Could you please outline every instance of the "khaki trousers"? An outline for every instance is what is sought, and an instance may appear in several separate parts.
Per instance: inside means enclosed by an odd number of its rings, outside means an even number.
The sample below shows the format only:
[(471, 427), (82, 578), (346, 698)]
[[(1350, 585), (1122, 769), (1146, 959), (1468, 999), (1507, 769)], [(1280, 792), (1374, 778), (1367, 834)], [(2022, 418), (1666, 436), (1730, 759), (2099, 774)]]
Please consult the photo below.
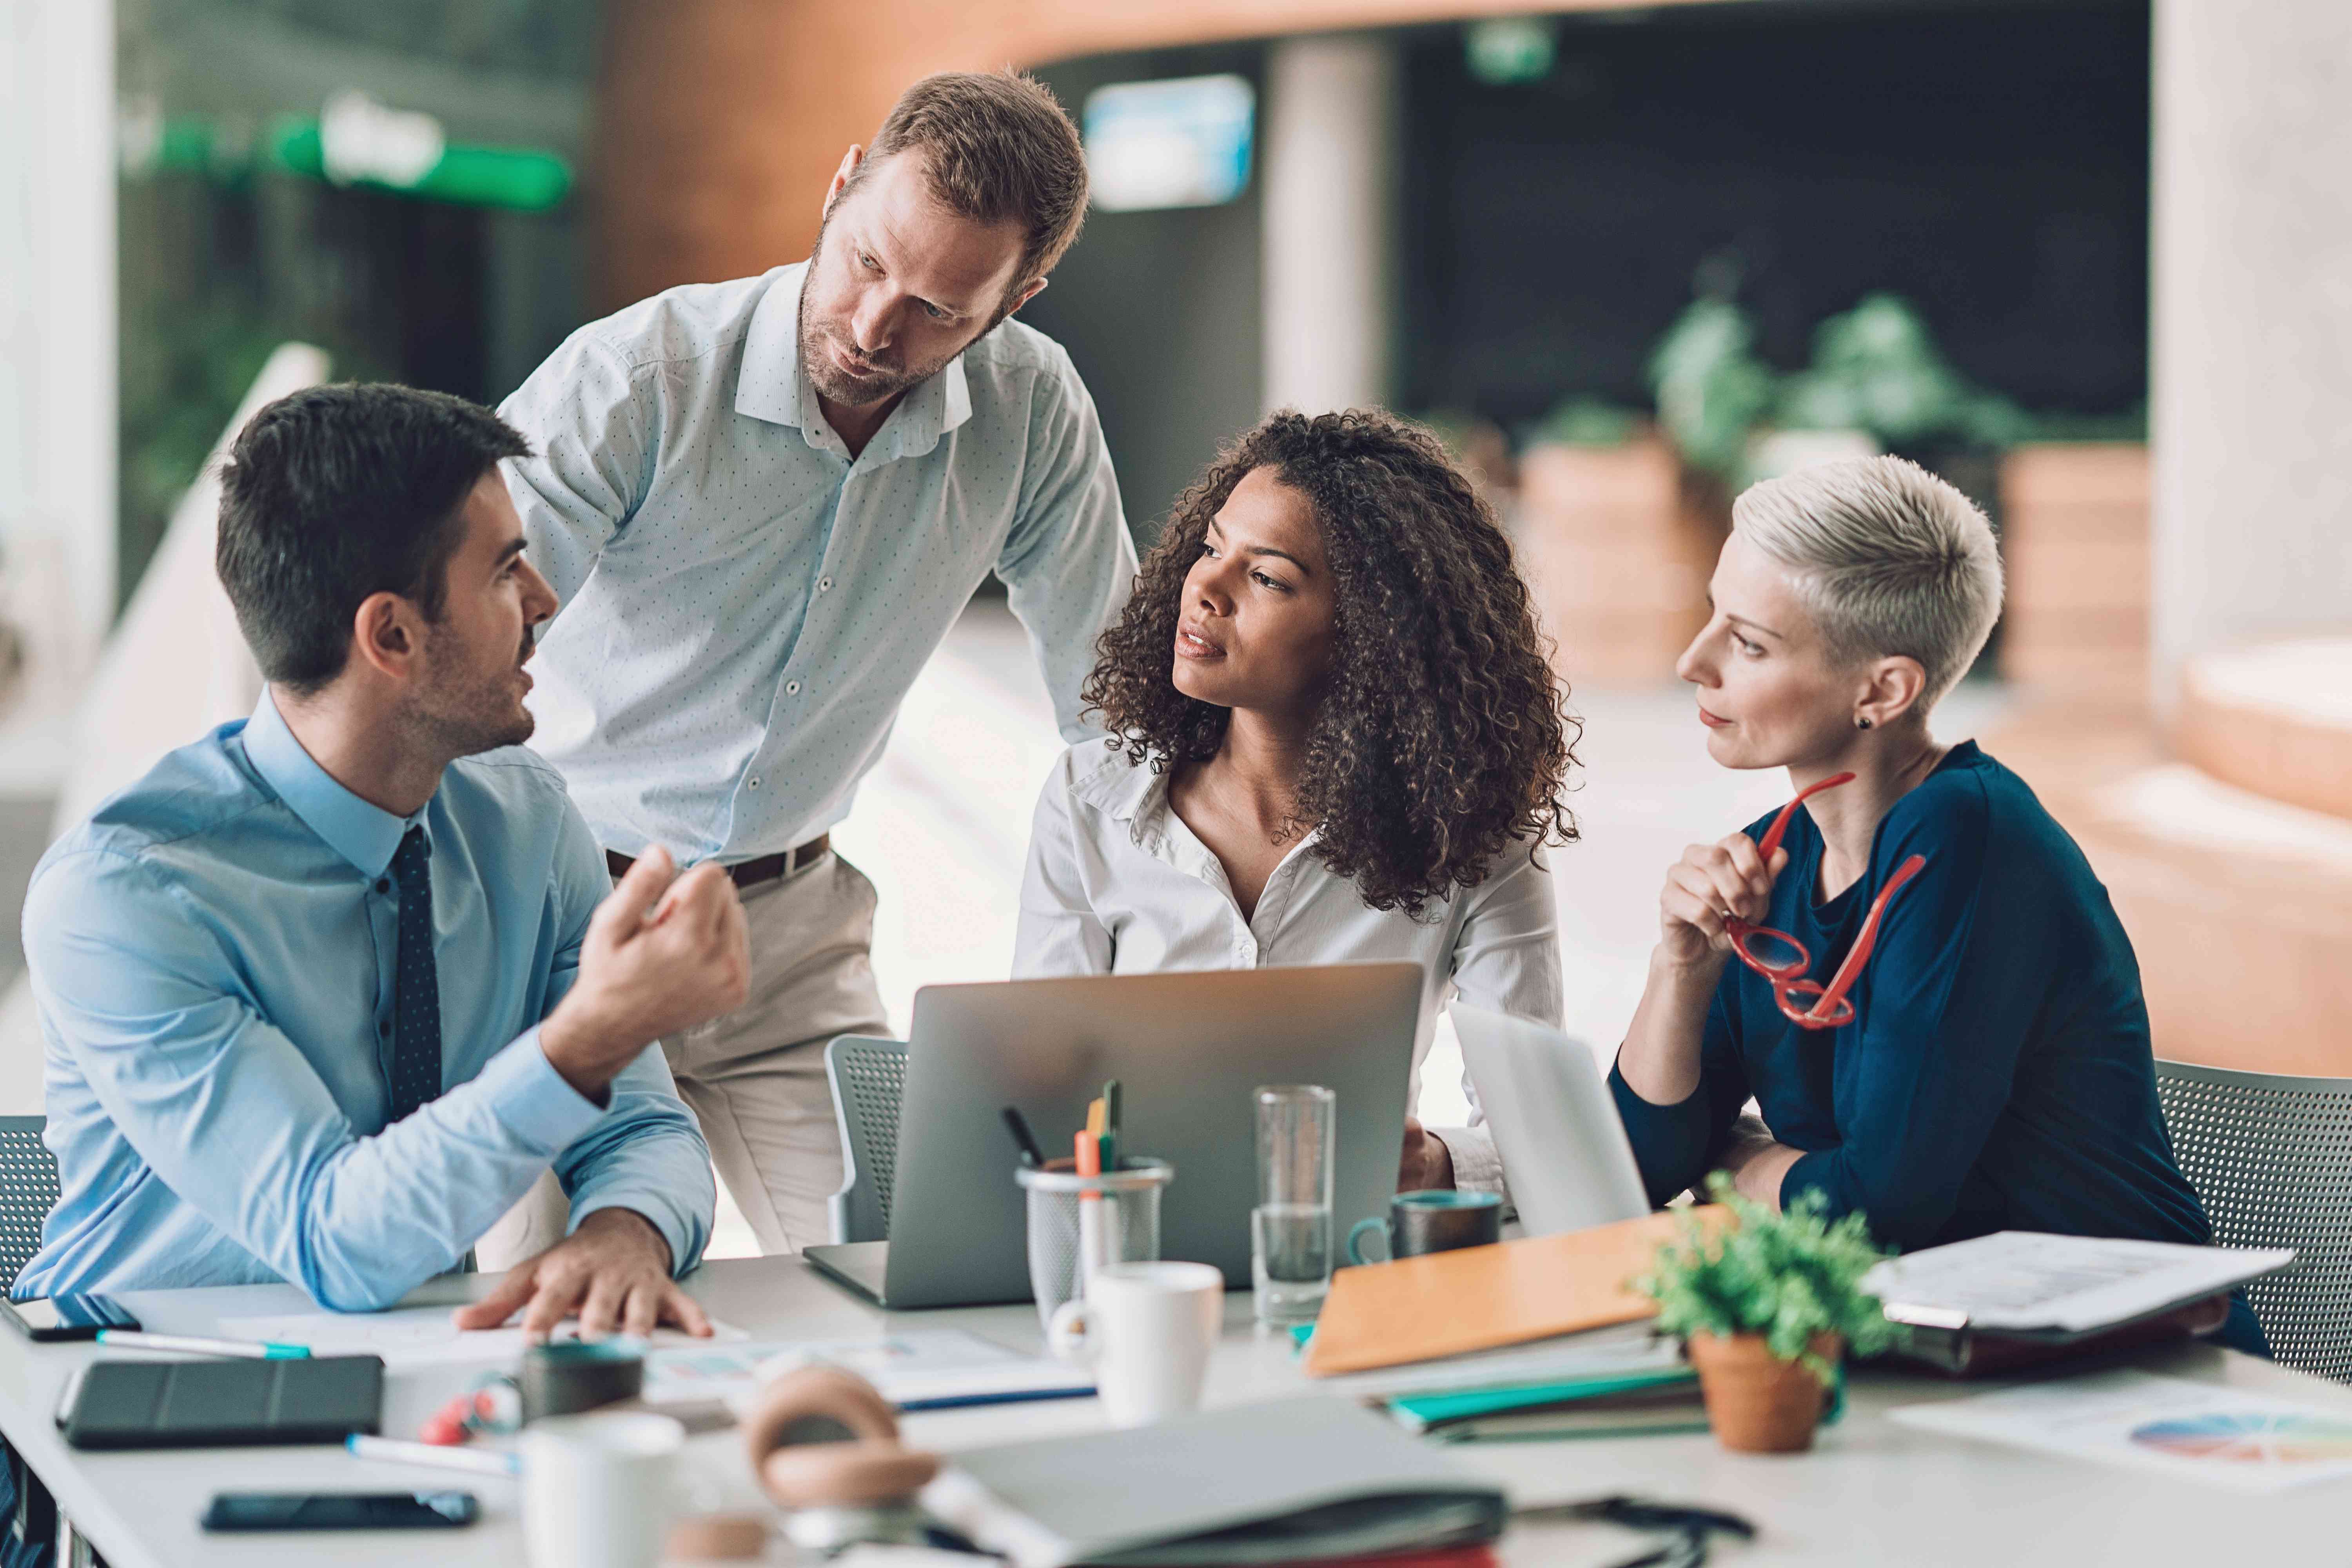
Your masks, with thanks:
[[(827, 1199), (841, 1186), (844, 1164), (835, 1112), (823, 1062), (824, 1047), (839, 1034), (886, 1035), (889, 1031), (869, 958), (877, 899), (871, 881), (838, 854), (827, 854), (793, 875), (757, 886), (743, 894), (751, 964), (750, 994), (742, 1008), (660, 1042), (679, 1091), (698, 1120), (719, 1173), (767, 1255), (791, 1251), (831, 1240)], [(480, 1268), (506, 1268), (560, 1240), (568, 1228), (568, 1206), (551, 1172), (477, 1245)]]

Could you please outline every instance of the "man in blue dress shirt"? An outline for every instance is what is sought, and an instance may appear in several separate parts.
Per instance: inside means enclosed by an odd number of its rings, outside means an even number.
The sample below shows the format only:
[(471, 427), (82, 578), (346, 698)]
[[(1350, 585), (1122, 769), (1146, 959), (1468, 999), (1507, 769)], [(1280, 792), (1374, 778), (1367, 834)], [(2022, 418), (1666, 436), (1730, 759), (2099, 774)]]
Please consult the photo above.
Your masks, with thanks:
[(648, 854), (617, 889), (553, 769), (523, 749), (534, 628), (555, 612), (497, 468), (528, 448), (496, 416), (455, 398), (398, 387), (349, 385), (306, 390), (264, 408), (237, 438), (224, 474), (217, 564), (268, 686), (253, 714), (173, 753), (47, 853), (26, 897), (23, 934), (45, 1037), (47, 1142), (58, 1157), (63, 1196), (15, 1291), (21, 1296), (289, 1280), (332, 1310), (378, 1309), (459, 1262), (484, 1231), (551, 1167), (571, 1199), (576, 1227), (458, 1320), (487, 1328), (522, 1308), (534, 1333), (576, 1311), (586, 1332), (708, 1324), (673, 1279), (698, 1261), (715, 1208), (706, 1146), (651, 1042), (739, 1004), (749, 970), (740, 903), (716, 867), (675, 879), (667, 856)]
[[(566, 603), (542, 649), (537, 748), (560, 768), (617, 873), (656, 844), (727, 868), (744, 894), (754, 966), (749, 1002), (732, 1016), (663, 1041), (677, 1081), (763, 1249), (773, 1252), (828, 1240), (826, 1205), (843, 1169), (821, 1048), (835, 1034), (888, 1032), (870, 963), (874, 888), (828, 847), (862, 778), (881, 755), (904, 694), (984, 578), (996, 572), (1031, 639), (1066, 741), (1084, 737), (1078, 694), (1097, 637), (1129, 594), (1137, 563), (1093, 403), (1060, 346), (1008, 317), (1038, 291), (1081, 224), (1087, 184), (1077, 132), (1045, 88), (1015, 75), (927, 78), (902, 96), (867, 150), (850, 148), (831, 184), (813, 258), (746, 280), (675, 289), (579, 331), (501, 409), (541, 452), (509, 474), (533, 554)], [(533, 1223), (519, 1216), (511, 1248), (528, 1251)]]

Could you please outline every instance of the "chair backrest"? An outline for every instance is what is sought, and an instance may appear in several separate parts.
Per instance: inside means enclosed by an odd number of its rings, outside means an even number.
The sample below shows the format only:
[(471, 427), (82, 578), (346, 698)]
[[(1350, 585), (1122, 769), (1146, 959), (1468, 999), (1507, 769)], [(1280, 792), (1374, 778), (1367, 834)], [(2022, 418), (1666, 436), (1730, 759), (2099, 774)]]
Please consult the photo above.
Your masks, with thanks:
[(46, 1219), (59, 1199), (60, 1188), (55, 1157), (42, 1142), (45, 1116), (0, 1117), (0, 1293), (5, 1293), (39, 1248)]
[(2298, 1263), (2247, 1287), (2247, 1297), (2279, 1362), (2341, 1381), (2352, 1382), (2352, 1079), (2313, 1079), (2247, 1072), (2159, 1060), (2156, 1064), (2158, 1093), (2180, 1167), (2207, 1210), (2220, 1245), (2295, 1247)]
[(844, 1185), (828, 1202), (835, 1243), (886, 1240), (888, 1236), (901, 1100), (905, 1080), (907, 1047), (903, 1041), (843, 1035), (827, 1044), (824, 1058), (835, 1105), (845, 1158)]

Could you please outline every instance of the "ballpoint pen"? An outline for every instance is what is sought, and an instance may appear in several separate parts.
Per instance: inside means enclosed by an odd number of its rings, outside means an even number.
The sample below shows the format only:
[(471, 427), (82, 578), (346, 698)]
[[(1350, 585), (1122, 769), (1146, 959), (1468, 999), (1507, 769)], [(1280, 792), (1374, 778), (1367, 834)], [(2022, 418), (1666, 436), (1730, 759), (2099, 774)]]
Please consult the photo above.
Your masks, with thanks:
[(102, 1329), (96, 1334), (97, 1342), (109, 1347), (266, 1360), (310, 1359), (310, 1349), (299, 1345), (154, 1333), (131, 1330)]
[(1024, 1164), (1034, 1169), (1045, 1165), (1045, 1158), (1024, 1118), (1017, 1108), (1006, 1105), (1000, 1113), (1017, 1145)]

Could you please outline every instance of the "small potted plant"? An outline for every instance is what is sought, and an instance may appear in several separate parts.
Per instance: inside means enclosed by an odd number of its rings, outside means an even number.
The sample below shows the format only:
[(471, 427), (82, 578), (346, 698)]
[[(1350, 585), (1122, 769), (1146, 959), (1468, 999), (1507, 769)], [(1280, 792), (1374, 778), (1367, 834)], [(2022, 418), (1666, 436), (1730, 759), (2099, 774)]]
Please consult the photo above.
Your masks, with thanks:
[(1893, 1334), (1877, 1299), (1860, 1289), (1862, 1277), (1885, 1256), (1870, 1239), (1862, 1215), (1824, 1221), (1820, 1195), (1810, 1192), (1779, 1214), (1738, 1194), (1724, 1172), (1708, 1177), (1707, 1192), (1732, 1212), (1736, 1224), (1710, 1229), (1692, 1220), (1680, 1238), (1661, 1247), (1648, 1273), (1633, 1280), (1633, 1288), (1657, 1303), (1659, 1331), (1681, 1336), (1700, 1379), (1711, 1426), (1724, 1447), (1743, 1452), (1798, 1452), (1810, 1448), (1844, 1352), (1869, 1354), (1884, 1348)]

